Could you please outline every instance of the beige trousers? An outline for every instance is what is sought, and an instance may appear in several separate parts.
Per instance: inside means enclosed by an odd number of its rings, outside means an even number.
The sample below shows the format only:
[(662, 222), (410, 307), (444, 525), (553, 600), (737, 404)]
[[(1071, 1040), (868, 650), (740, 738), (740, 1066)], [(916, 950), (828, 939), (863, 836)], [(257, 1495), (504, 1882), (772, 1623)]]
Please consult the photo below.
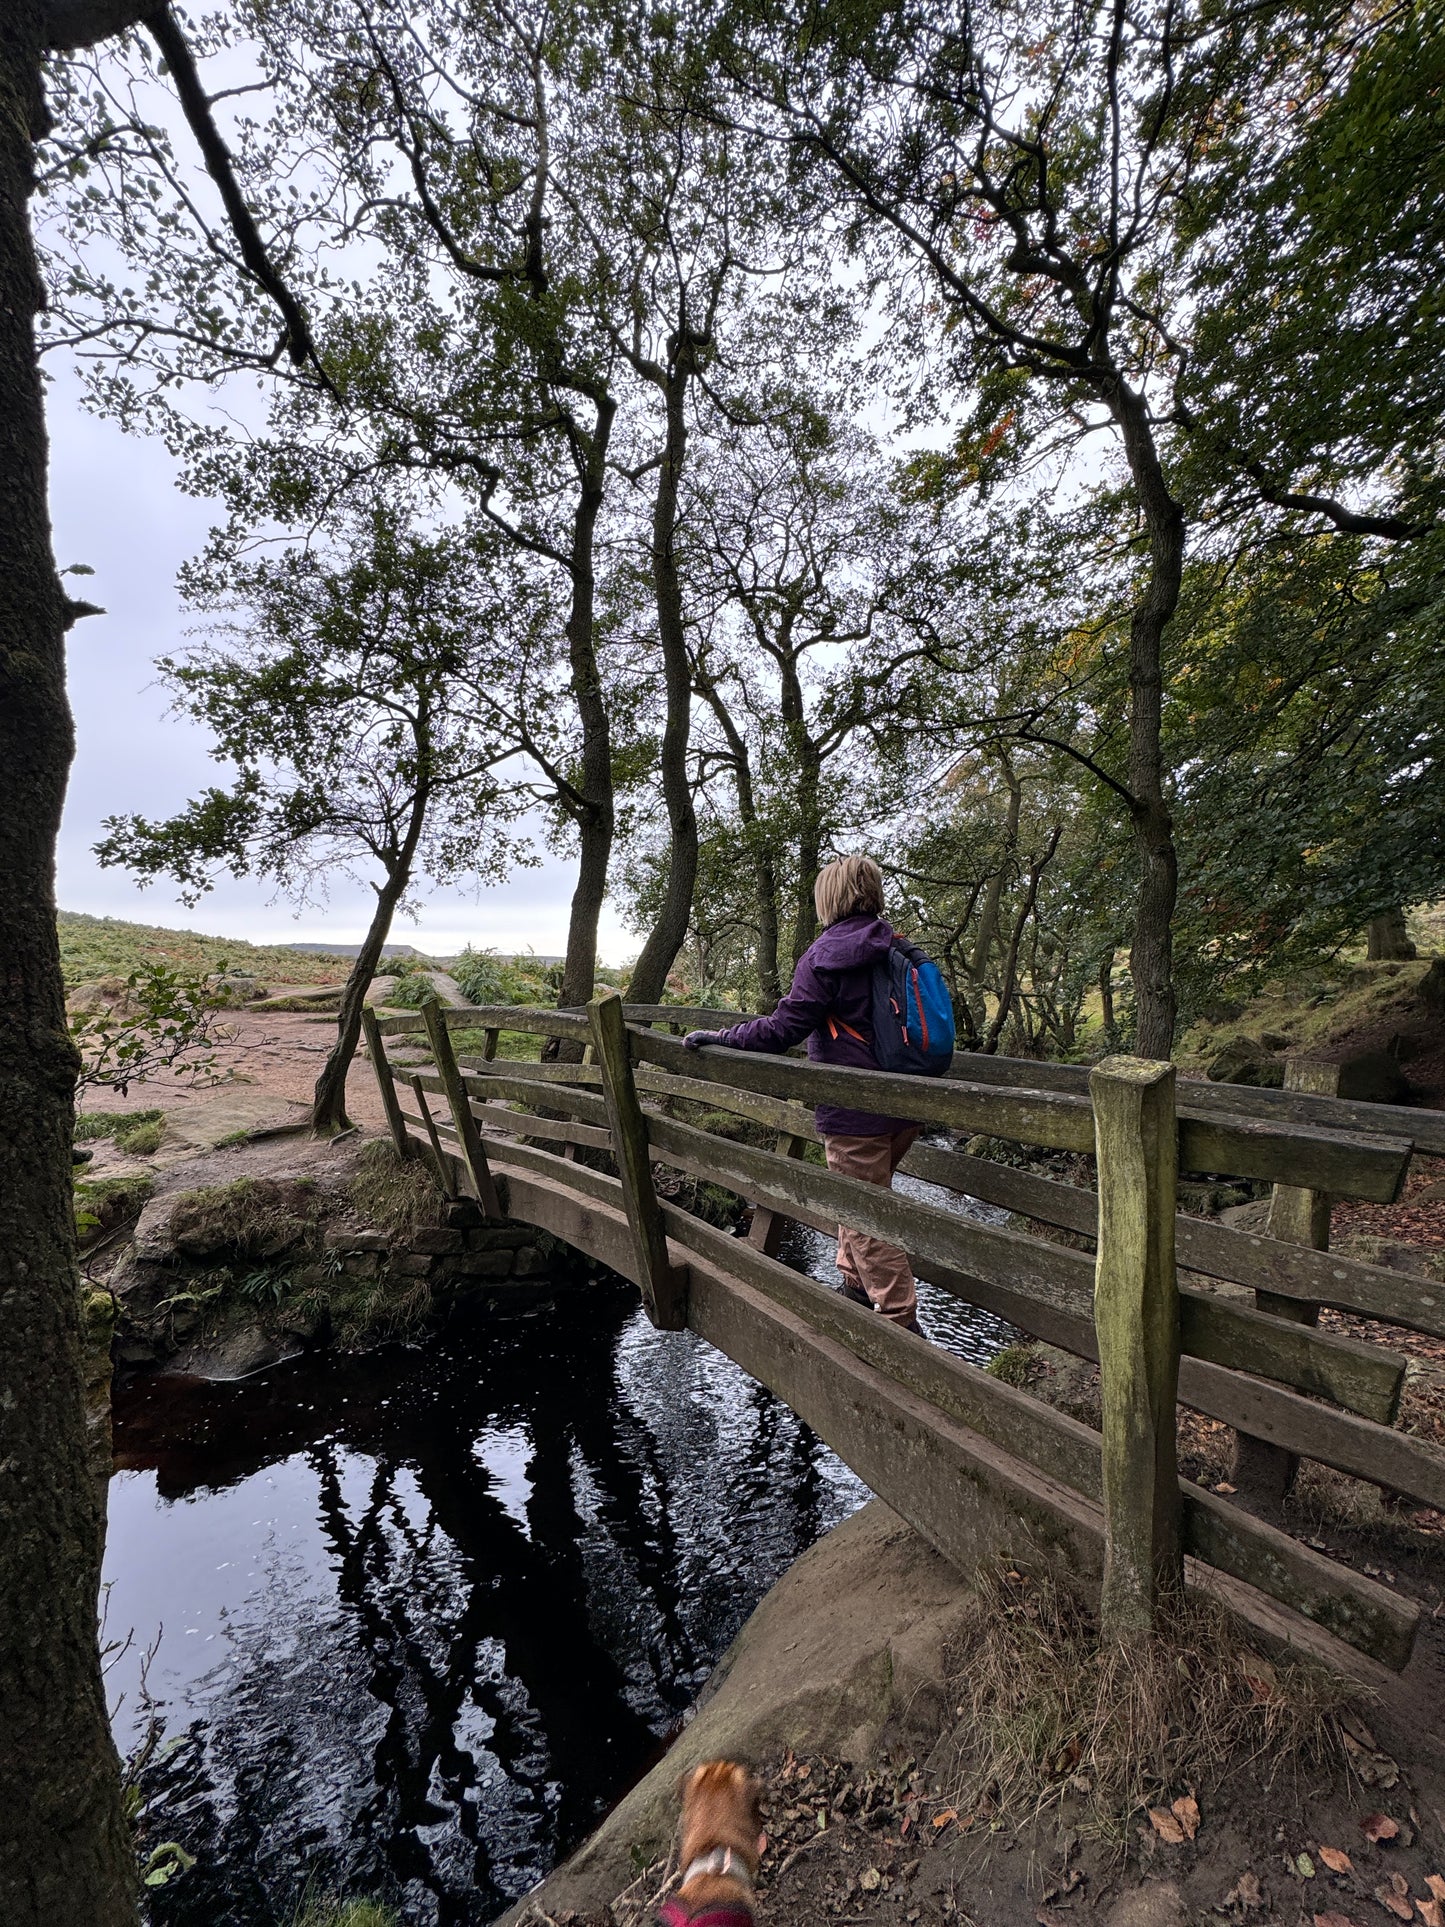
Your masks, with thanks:
[[(916, 1316), (916, 1285), (906, 1254), (898, 1247), (850, 1228), (839, 1226), (837, 1264), (845, 1279), (865, 1292), (880, 1313), (905, 1324)], [(826, 1162), (830, 1170), (890, 1189), (895, 1170), (920, 1133), (918, 1127), (910, 1127), (891, 1135), (859, 1136), (828, 1135), (824, 1140)]]

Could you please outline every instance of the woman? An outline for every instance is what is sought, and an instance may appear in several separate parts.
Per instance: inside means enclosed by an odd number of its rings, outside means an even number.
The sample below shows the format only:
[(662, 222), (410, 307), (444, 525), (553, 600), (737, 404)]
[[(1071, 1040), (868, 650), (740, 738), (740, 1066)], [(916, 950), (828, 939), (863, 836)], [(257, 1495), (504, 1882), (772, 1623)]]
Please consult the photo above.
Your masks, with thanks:
[[(815, 906), (824, 929), (797, 964), (789, 992), (770, 1015), (745, 1021), (724, 1031), (693, 1031), (682, 1040), (689, 1049), (709, 1043), (779, 1055), (807, 1037), (809, 1058), (823, 1063), (877, 1069), (869, 1044), (873, 969), (899, 940), (883, 916), (882, 874), (870, 856), (853, 856), (828, 864), (815, 879)], [(814, 1113), (830, 1170), (890, 1188), (893, 1174), (922, 1128), (912, 1121), (824, 1104)], [(920, 1335), (915, 1282), (906, 1254), (897, 1247), (847, 1227), (840, 1227), (837, 1259), (844, 1295)]]

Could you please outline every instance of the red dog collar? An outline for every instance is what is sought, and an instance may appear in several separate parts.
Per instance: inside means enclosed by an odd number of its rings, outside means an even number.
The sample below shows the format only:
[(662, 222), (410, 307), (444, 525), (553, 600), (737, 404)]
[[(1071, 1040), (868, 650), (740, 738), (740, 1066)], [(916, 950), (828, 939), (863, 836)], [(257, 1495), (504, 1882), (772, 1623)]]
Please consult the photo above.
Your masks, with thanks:
[(659, 1908), (657, 1917), (665, 1927), (753, 1927), (753, 1913), (744, 1905), (736, 1903), (705, 1906), (701, 1911), (691, 1914), (675, 1899), (671, 1899)]

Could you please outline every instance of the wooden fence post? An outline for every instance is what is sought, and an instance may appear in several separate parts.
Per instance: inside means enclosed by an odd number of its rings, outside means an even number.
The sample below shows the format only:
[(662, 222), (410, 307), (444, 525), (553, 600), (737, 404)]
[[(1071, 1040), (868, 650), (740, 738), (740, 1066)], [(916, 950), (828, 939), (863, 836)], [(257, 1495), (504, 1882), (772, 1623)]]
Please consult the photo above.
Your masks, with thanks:
[(477, 1199), (487, 1217), (501, 1219), (504, 1215), (463, 1079), (452, 1046), (449, 1032), (439, 1004), (429, 1001), (421, 1007), (428, 1038), (449, 1105), (462, 1152), (463, 1161), (471, 1178)]
[(1176, 1442), (1176, 1408), (1181, 1328), (1173, 1241), (1178, 1156), (1174, 1070), (1171, 1064), (1120, 1056), (1104, 1060), (1090, 1075), (1098, 1168), (1098, 1238), (1094, 1308), (1102, 1397), (1102, 1464), (1106, 1536), (1101, 1623), (1107, 1637), (1129, 1639), (1156, 1629), (1164, 1600), (1182, 1590), (1183, 1577)]
[(668, 1331), (686, 1328), (683, 1281), (669, 1261), (663, 1220), (653, 1185), (646, 1122), (637, 1095), (621, 996), (610, 987), (593, 998), (588, 1008), (595, 1058), (600, 1066), (614, 1154), (639, 1265), (639, 1281), (646, 1311), (654, 1326)]
[[(1237, 1432), (1231, 1482), (1248, 1497), (1267, 1504), (1279, 1504), (1291, 1490), (1299, 1468), (1299, 1456), (1272, 1442)], [(1326, 1251), (1329, 1247), (1331, 1204), (1330, 1193), (1277, 1183), (1272, 1190), (1266, 1235), (1282, 1241)], [(1292, 1056), (1286, 1062), (1284, 1089), (1324, 1096), (1339, 1095), (1340, 1066)], [(1312, 1326), (1319, 1322), (1319, 1304), (1258, 1289), (1254, 1295), (1258, 1308), (1275, 1316)]]
[(362, 1006), (361, 1021), (369, 1055), (378, 1085), (383, 1109), (398, 1155), (404, 1159), (414, 1156), (415, 1148), (407, 1131), (397, 1098), (383, 1039), (375, 1012), (368, 1006)]
[(412, 1091), (431, 1146), (439, 1185), (448, 1201), (455, 1201), (459, 1195), (451, 1161), (445, 1154), (427, 1099), (426, 1093), (419, 1074), (413, 1074), (411, 1081)]
[[(789, 1220), (785, 1214), (761, 1205), (756, 1205), (746, 1241), (769, 1257), (776, 1257)], [(789, 1132), (779, 1132), (775, 1148), (778, 1154), (789, 1159), (799, 1159), (803, 1153), (805, 1140)]]

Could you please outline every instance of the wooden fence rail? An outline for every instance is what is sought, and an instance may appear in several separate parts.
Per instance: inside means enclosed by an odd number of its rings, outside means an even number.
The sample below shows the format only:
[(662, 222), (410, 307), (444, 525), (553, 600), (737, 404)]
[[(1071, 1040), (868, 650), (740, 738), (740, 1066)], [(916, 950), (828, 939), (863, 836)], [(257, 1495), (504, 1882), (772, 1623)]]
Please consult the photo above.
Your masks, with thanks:
[[(1372, 1198), (1396, 1195), (1412, 1148), (1408, 1139), (1318, 1126), (1307, 1113), (1271, 1119), (1177, 1103), (1173, 1068), (1116, 1058), (1095, 1069), (1089, 1091), (908, 1079), (710, 1048), (693, 1053), (647, 1024), (723, 1016), (658, 1006), (626, 1011), (613, 991), (581, 1013), (490, 1006), (364, 1021), (390, 1128), (403, 1155), (429, 1154), (444, 1177), (501, 1211), (526, 1170), (621, 1212), (625, 1231), (537, 1192), (639, 1282), (653, 1323), (727, 1333), (735, 1356), (765, 1347), (758, 1323), (738, 1325), (747, 1291), (807, 1326), (836, 1377), (838, 1348), (906, 1390), (908, 1437), (931, 1409), (944, 1461), (974, 1456), (1008, 1485), (1000, 1449), (1081, 1499), (1056, 1508), (1058, 1529), (1099, 1582), (1107, 1628), (1125, 1639), (1156, 1623), (1165, 1597), (1178, 1590), (1187, 1555), (1396, 1668), (1407, 1659), (1418, 1609), (1179, 1478), (1173, 1457), (1176, 1397), (1285, 1453), (1305, 1454), (1437, 1504), (1445, 1501), (1445, 1454), (1394, 1430), (1404, 1359), (1288, 1316), (1295, 1303), (1336, 1303), (1428, 1330), (1442, 1320), (1437, 1287), (1306, 1247), (1233, 1232), (1176, 1213), (1173, 1173), (1208, 1149), (1206, 1168)], [(905, 1247), (921, 1276), (1100, 1363), (1102, 1437), (780, 1266), (769, 1248), (787, 1217), (828, 1228), (842, 1222)], [(922, 1178), (1095, 1239), (1095, 1255), (849, 1179), (796, 1155), (815, 1130), (803, 1103), (836, 1102), (1097, 1154), (1099, 1193), (920, 1143), (904, 1164)], [(734, 1240), (658, 1199), (651, 1176), (657, 1161), (700, 1175), (754, 1203), (754, 1241)], [(892, 1500), (889, 1452), (819, 1404), (818, 1375), (778, 1362), (771, 1382)], [(777, 1150), (761, 1150), (666, 1114), (677, 1101), (745, 1116), (778, 1132)], [(591, 1063), (524, 1063), (493, 1056), (501, 1030), (590, 1044)], [(385, 1038), (425, 1030), (433, 1063), (388, 1063)], [(1252, 1306), (1187, 1281), (1196, 1271), (1275, 1294)], [(960, 1514), (939, 1496), (923, 1525), (945, 1549), (956, 1545)], [(612, 1152), (617, 1178), (531, 1145)], [(486, 1033), (484, 1055), (456, 1057), (450, 1034), (458, 1028)], [(426, 1094), (444, 1097), (450, 1118), (433, 1117)], [(1028, 1513), (1053, 1502), (1031, 1486)]]

